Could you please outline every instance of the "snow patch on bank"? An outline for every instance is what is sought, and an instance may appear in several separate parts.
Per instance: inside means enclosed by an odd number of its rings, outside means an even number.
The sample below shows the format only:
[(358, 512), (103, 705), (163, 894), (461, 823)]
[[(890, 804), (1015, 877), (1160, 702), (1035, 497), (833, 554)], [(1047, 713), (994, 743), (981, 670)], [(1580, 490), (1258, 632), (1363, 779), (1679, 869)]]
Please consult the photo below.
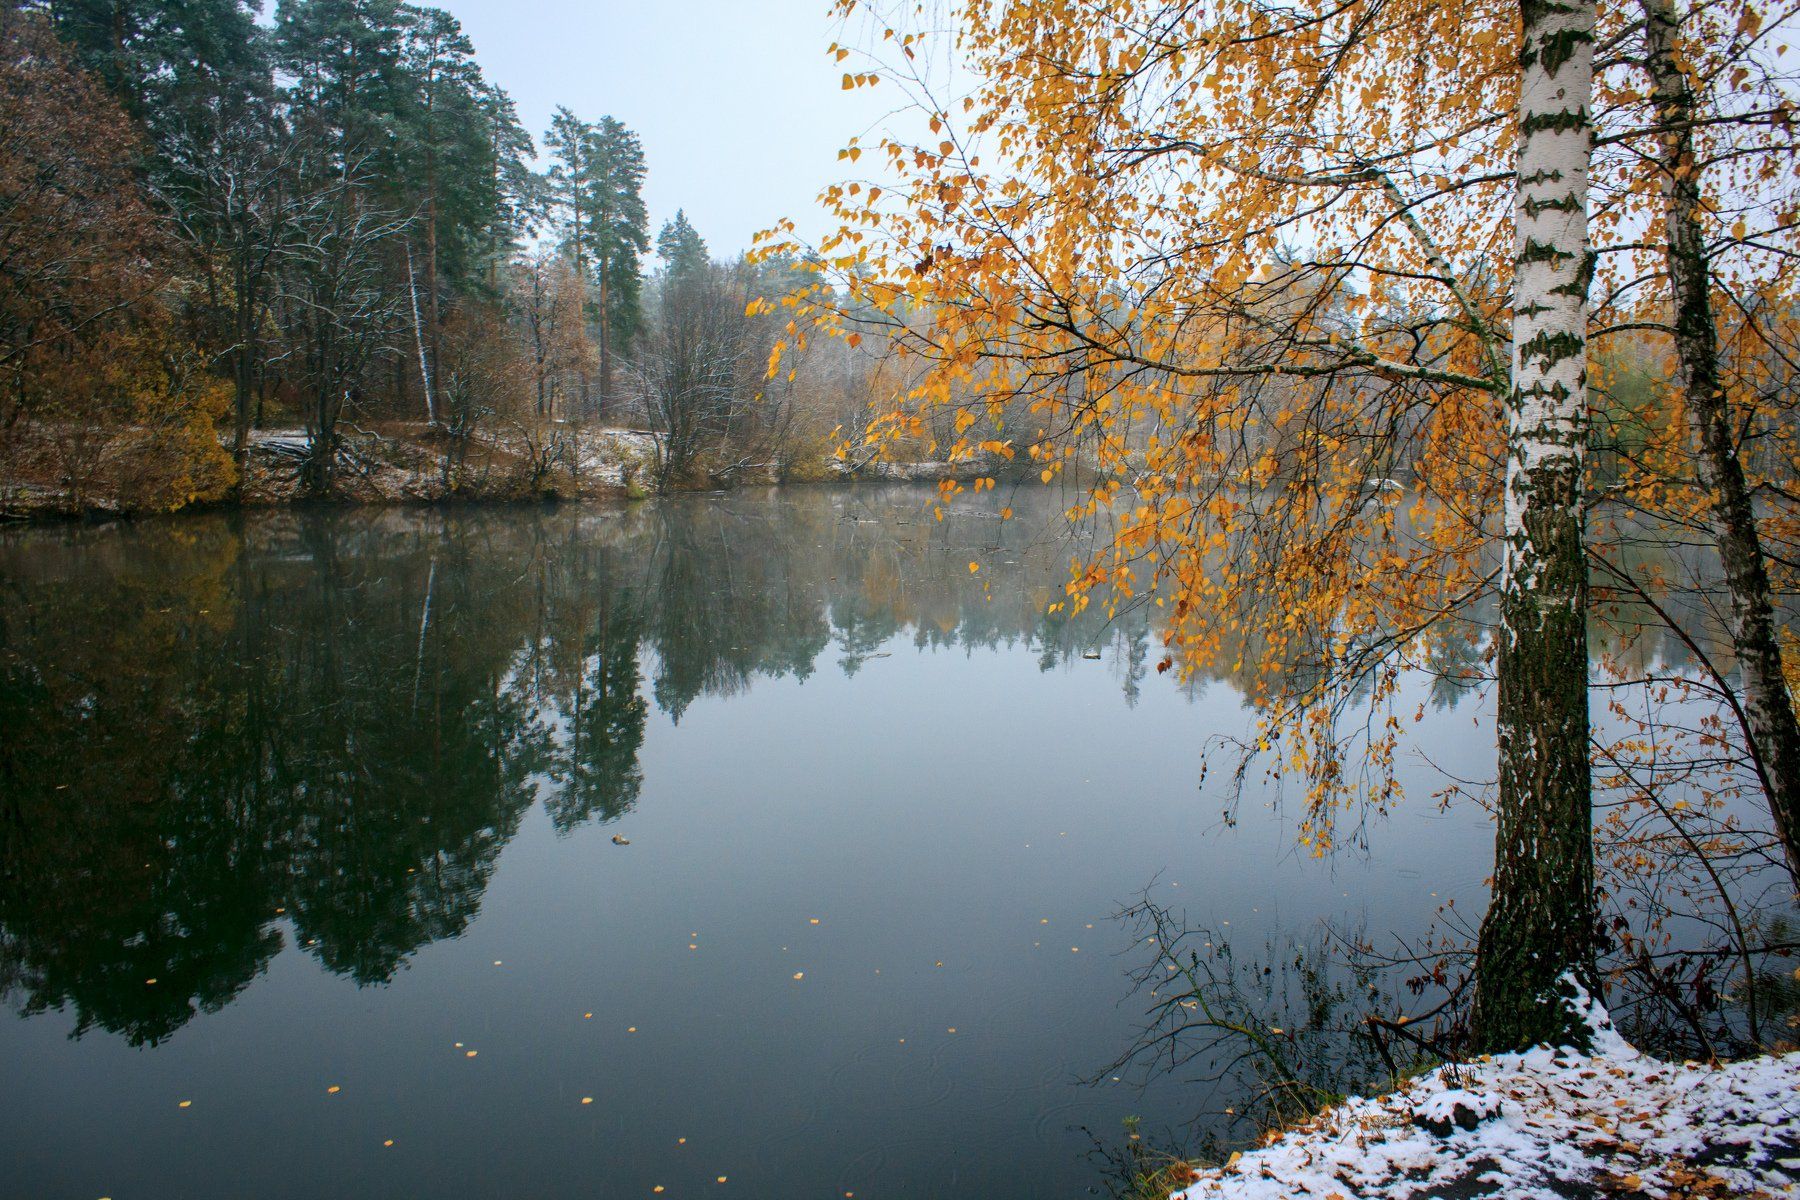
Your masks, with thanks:
[(1203, 1170), (1174, 1200), (1338, 1200), (1423, 1198), (1550, 1200), (1587, 1196), (1655, 1197), (1800, 1196), (1800, 1052), (1715, 1066), (1667, 1063), (1639, 1053), (1620, 1037), (1597, 1005), (1590, 1005), (1593, 1053), (1543, 1048), (1437, 1069), (1382, 1097), (1353, 1099), (1290, 1131), (1267, 1147), (1236, 1156), (1225, 1167)]

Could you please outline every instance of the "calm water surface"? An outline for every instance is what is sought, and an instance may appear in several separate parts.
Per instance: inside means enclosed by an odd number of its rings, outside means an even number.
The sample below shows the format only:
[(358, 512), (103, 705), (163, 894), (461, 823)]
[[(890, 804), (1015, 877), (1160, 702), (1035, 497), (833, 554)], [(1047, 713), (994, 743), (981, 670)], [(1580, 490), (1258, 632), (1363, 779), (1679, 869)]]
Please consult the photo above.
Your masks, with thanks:
[[(1002, 523), (984, 498), (931, 520), (928, 492), (903, 489), (735, 494), (616, 509), (288, 512), (0, 534), (0, 979), (12, 1014), (0, 1019), (0, 1193), (25, 1197), (620, 1197), (867, 1198), (1084, 1196), (1097, 1184), (1086, 1131), (1113, 1138), (1127, 1115), (1174, 1126), (1202, 1107), (1191, 1086), (1084, 1083), (1128, 1046), (1143, 1010), (1125, 976), (1144, 956), (1112, 914), (1144, 890), (1253, 946), (1333, 920), (1384, 932), (1418, 930), (1447, 896), (1478, 897), (1492, 837), (1478, 813), (1442, 814), (1425, 798), (1439, 777), (1409, 763), (1417, 799), (1369, 831), (1370, 850), (1320, 862), (1294, 853), (1291, 815), (1256, 784), (1231, 828), (1199, 767), (1209, 737), (1245, 731), (1249, 717), (1228, 679), (1181, 687), (1155, 673), (1156, 643), (1140, 622), (1044, 618), (1067, 573), (1050, 496), (1010, 498), (1024, 519)], [(1487, 710), (1476, 700), (1431, 709), (1423, 739), (1439, 768), (1479, 776), (1493, 753)]]

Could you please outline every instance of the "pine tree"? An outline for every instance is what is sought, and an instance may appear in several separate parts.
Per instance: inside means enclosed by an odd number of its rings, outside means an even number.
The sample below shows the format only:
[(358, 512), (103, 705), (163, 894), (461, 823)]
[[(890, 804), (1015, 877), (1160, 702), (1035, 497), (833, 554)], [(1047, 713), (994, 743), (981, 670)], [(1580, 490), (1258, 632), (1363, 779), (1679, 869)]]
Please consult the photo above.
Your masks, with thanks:
[(194, 105), (266, 93), (269, 79), (265, 32), (255, 23), (258, 6), (239, 0), (187, 0), (179, 5), (148, 0), (52, 0), (43, 6), (60, 41), (71, 49), (79, 63), (103, 81), (129, 115), (146, 126), (158, 144)]
[[(581, 308), (587, 310), (586, 296), (589, 274), (582, 233), (588, 208), (589, 146), (591, 127), (565, 107), (559, 105), (554, 113), (551, 126), (545, 135), (545, 146), (554, 159), (545, 177), (544, 199), (548, 220), (556, 228), (558, 241), (564, 253), (572, 260), (575, 278), (583, 296)], [(590, 382), (587, 369), (584, 363), (578, 370), (579, 412), (585, 416), (590, 403)]]
[(648, 250), (648, 215), (641, 195), (646, 166), (638, 136), (610, 115), (591, 128), (588, 137), (588, 204), (582, 239), (590, 249), (597, 283), (601, 357), (599, 406), (603, 415), (612, 398), (613, 356), (627, 351), (642, 321), (640, 255)]
[(500, 87), (487, 83), (481, 91), (480, 103), (490, 144), (491, 186), (495, 200), (492, 224), (488, 232), (487, 261), (489, 288), (497, 292), (500, 288), (499, 273), (513, 245), (539, 228), (547, 218), (548, 198), (543, 179), (531, 168), (537, 152), (532, 138), (519, 119), (515, 102)]
[(378, 179), (393, 179), (394, 116), (401, 94), (401, 12), (394, 0), (282, 0), (276, 11), (277, 64), (293, 79), (286, 93), (296, 134), (314, 139), (338, 174), (359, 173)]
[(662, 227), (656, 242), (657, 252), (671, 280), (686, 277), (709, 262), (709, 253), (705, 242), (686, 217), (684, 210), (678, 210), (676, 216)]
[(405, 6), (400, 11), (402, 22), (399, 67), (401, 83), (394, 123), (394, 183), (402, 211), (412, 214), (418, 223), (424, 281), (423, 378), (429, 411), (434, 411), (431, 394), (440, 373), (443, 293), (447, 287), (460, 290), (477, 281), (502, 205), (493, 158), (496, 143), (488, 128), (487, 87), (474, 58), (474, 48), (454, 17), (440, 9)]
[(579, 276), (595, 287), (594, 315), (599, 328), (600, 376), (599, 408), (603, 413), (610, 398), (614, 356), (628, 351), (641, 322), (642, 277), (639, 256), (649, 250), (648, 215), (641, 195), (646, 166), (638, 136), (612, 116), (587, 124), (566, 108), (559, 107), (544, 140), (554, 159), (547, 178), (548, 203), (563, 246), (573, 259)]
[(554, 158), (545, 177), (545, 200), (549, 219), (555, 227), (560, 244), (573, 259), (578, 273), (585, 274), (586, 262), (582, 235), (586, 214), (590, 126), (565, 107), (558, 106), (544, 138), (545, 148)]

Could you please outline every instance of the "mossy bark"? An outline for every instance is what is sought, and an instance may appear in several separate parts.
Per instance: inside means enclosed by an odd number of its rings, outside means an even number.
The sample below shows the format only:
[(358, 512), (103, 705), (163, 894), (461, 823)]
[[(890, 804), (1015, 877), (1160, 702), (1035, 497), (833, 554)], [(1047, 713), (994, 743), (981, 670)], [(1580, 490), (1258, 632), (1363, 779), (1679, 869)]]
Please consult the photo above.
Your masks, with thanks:
[(1678, 56), (1679, 19), (1672, 0), (1641, 0), (1645, 19), (1645, 58), (1661, 127), (1660, 146), (1666, 229), (1666, 260), (1671, 289), (1678, 385), (1685, 393), (1688, 421), (1698, 452), (1696, 471), (1705, 491), (1730, 603), (1729, 624), (1737, 666), (1743, 721), (1753, 758), (1796, 888), (1800, 890), (1800, 730), (1784, 673), (1765, 558), (1719, 366), (1702, 211), (1700, 175), (1691, 138), (1696, 106)]
[(1587, 1032), (1564, 999), (1570, 978), (1592, 989), (1596, 938), (1587, 684), (1585, 517), (1582, 467), (1588, 434), (1586, 359), (1588, 289), (1593, 267), (1587, 232), (1587, 192), (1593, 140), (1591, 123), (1593, 0), (1524, 0), (1522, 28), (1512, 381), (1509, 404), (1499, 668), (1498, 754), (1499, 798), (1493, 896), (1480, 933), (1473, 1028), (1478, 1050), (1505, 1051), (1545, 1042), (1581, 1044)]

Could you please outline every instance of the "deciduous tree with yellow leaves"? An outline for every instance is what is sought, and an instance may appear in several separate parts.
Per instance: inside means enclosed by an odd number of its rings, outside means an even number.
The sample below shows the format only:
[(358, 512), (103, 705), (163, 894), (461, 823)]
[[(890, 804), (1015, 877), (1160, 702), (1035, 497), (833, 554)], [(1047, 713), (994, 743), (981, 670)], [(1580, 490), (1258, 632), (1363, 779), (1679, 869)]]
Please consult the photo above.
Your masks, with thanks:
[[(1481, 940), (1475, 1015), (1477, 1041), (1493, 1049), (1579, 1034), (1551, 998), (1566, 975), (1593, 985), (1596, 935), (1586, 639), (1590, 559), (1606, 548), (1589, 537), (1590, 342), (1671, 346), (1664, 179), (1667, 137), (1684, 128), (1702, 144), (1695, 173), (1752, 211), (1704, 285), (1752, 288), (1763, 325), (1783, 326), (1790, 304), (1788, 195), (1786, 79), (1754, 9), (1738, 0), (1708, 6), (1700, 20), (1732, 35), (1681, 51), (1690, 122), (1643, 71), (1643, 10), (1579, 0), (1446, 6), (1421, 0), (973, 0), (955, 5), (949, 70), (916, 10), (839, 0), (840, 15), (871, 24), (844, 86), (901, 88), (919, 126), (842, 152), (876, 169), (823, 194), (840, 228), (818, 246), (819, 286), (788, 296), (794, 341), (819, 330), (855, 341), (873, 324), (915, 368), (870, 429), (873, 442), (914, 436), (951, 413), (955, 455), (1029, 458), (1044, 481), (1079, 480), (1071, 518), (1108, 522), (1112, 537), (1074, 573), (1064, 605), (1152, 603), (1167, 611), (1168, 666), (1189, 672), (1234, 657), (1260, 713), (1258, 745), (1308, 782), (1303, 841), (1323, 853), (1344, 805), (1393, 801), (1400, 673), (1483, 635), (1459, 618), (1477, 599), (1497, 598), (1501, 619), (1486, 645), (1498, 672), (1498, 846), (1493, 903)], [(1705, 501), (1713, 476), (1684, 483), (1672, 469), (1694, 457), (1666, 440), (1617, 487), (1659, 513)], [(1354, 694), (1381, 714), (1354, 757), (1341, 712)], [(805, 253), (788, 222), (766, 237), (771, 252)], [(1715, 238), (1724, 207), (1701, 203), (1695, 218)], [(1738, 338), (1748, 317), (1717, 316)]]

